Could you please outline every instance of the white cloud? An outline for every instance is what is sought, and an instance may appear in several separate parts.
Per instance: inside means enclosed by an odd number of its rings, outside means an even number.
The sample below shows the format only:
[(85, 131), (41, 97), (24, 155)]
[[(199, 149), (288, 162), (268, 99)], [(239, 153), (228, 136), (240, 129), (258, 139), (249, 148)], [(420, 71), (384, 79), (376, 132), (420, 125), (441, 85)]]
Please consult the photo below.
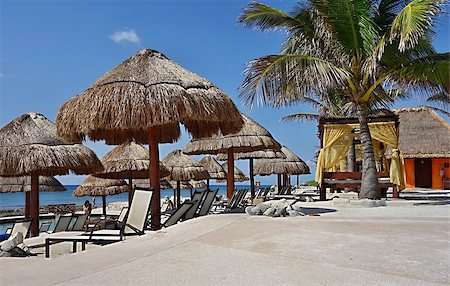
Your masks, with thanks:
[(134, 30), (135, 29), (124, 29), (126, 30), (118, 31), (117, 31), (112, 35), (110, 37), (113, 41), (117, 43), (125, 41), (127, 41), (131, 42), (135, 44), (139, 44), (140, 43), (140, 39)]

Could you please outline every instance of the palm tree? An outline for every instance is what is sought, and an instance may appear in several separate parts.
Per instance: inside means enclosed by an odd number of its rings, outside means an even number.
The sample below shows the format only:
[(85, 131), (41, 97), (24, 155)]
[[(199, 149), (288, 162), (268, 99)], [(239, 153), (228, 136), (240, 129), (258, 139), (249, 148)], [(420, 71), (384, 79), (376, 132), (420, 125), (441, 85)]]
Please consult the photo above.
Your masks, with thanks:
[(246, 77), (240, 89), (240, 96), (246, 106), (252, 107), (257, 99), (260, 104), (278, 107), (288, 105), (312, 94), (323, 95), (328, 89), (337, 89), (343, 98), (342, 102), (350, 102), (354, 104), (360, 128), (363, 157), (362, 178), (360, 197), (376, 199), (381, 196), (377, 181), (374, 155), (371, 137), (368, 126), (368, 116), (371, 104), (378, 99), (395, 98), (394, 94), (412, 90), (428, 94), (442, 91), (444, 86), (448, 86), (449, 74), (449, 53), (438, 55), (431, 44), (433, 19), (443, 10), (444, 1), (438, 0), (309, 0), (299, 4), (292, 13), (287, 13), (259, 3), (250, 3), (240, 16), (239, 22), (248, 27), (258, 28), (264, 31), (278, 29), (286, 31), (287, 37), (280, 54), (261, 57), (250, 62), (245, 71)]

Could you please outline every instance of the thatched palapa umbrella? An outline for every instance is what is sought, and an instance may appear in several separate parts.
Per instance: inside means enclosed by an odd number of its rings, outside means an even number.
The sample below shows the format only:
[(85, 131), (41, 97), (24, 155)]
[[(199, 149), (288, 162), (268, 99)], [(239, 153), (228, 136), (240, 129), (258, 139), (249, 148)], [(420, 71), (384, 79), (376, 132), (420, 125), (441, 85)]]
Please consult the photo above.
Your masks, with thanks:
[(244, 121), (244, 126), (238, 133), (226, 135), (222, 134), (219, 134), (210, 138), (196, 139), (191, 140), (185, 147), (184, 152), (188, 154), (218, 154), (222, 153), (227, 154), (229, 158), (227, 168), (227, 196), (231, 197), (234, 191), (234, 181), (233, 177), (234, 159), (234, 153), (255, 151), (259, 150), (270, 149), (279, 150), (281, 147), (279, 143), (274, 140), (272, 136), (267, 130), (247, 116), (243, 115)]
[(84, 182), (78, 187), (74, 190), (73, 195), (77, 197), (90, 196), (101, 196), (102, 200), (103, 214), (106, 215), (106, 196), (119, 194), (128, 191), (128, 184), (122, 179), (114, 179), (100, 178), (93, 176), (88, 176)]
[(87, 174), (102, 171), (102, 166), (100, 161), (92, 150), (80, 144), (71, 144), (57, 136), (55, 125), (43, 115), (39, 113), (26, 113), (15, 119), (9, 123), (0, 130), (0, 176), (18, 176), (31, 175), (31, 191), (25, 193), (30, 195), (25, 201), (29, 201), (30, 214), (32, 219), (31, 232), (31, 236), (39, 235), (39, 176), (65, 175), (71, 171), (77, 174)]
[[(104, 155), (101, 160), (104, 167), (104, 171), (93, 175), (97, 177), (116, 179), (128, 179), (129, 193), (128, 201), (130, 205), (133, 193), (133, 179), (148, 179), (150, 170), (149, 151), (143, 146), (132, 141), (130, 141), (116, 147)], [(164, 177), (169, 175), (168, 170), (160, 162), (159, 167), (160, 177)]]
[[(22, 176), (20, 177), (0, 177), (0, 193), (26, 192), (31, 192), (31, 176)], [(39, 192), (63, 192), (67, 190), (57, 179), (51, 176), (39, 176)]]
[[(241, 182), (248, 181), (249, 179), (240, 169), (235, 166), (234, 165), (233, 172), (233, 176), (234, 182)], [(226, 162), (221, 166), (225, 167), (227, 164), (227, 162)], [(224, 180), (218, 180), (216, 181), (222, 182), (226, 181)], [(230, 196), (229, 198), (231, 198)]]
[(120, 144), (132, 139), (139, 143), (148, 143), (150, 151), (150, 177), (151, 185), (154, 190), (153, 202), (151, 214), (153, 229), (160, 229), (159, 158), (158, 143), (171, 143), (176, 141), (180, 135), (179, 123), (183, 123), (188, 131), (195, 138), (207, 137), (220, 132), (227, 134), (238, 131), (242, 128), (243, 120), (235, 105), (227, 95), (205, 79), (181, 67), (159, 52), (147, 49), (141, 51), (107, 73), (98, 80), (89, 88), (78, 96), (67, 101), (61, 108), (57, 117), (57, 125), (59, 134), (72, 142), (80, 142), (87, 136), (93, 140), (105, 140), (107, 144)]
[(177, 182), (176, 190), (177, 190), (176, 206), (180, 206), (180, 181), (201, 180), (209, 178), (210, 176), (206, 169), (199, 163), (189, 156), (185, 154), (180, 150), (174, 150), (165, 157), (162, 162), (170, 172), (169, 179)]
[[(287, 158), (283, 152), (269, 149), (265, 149), (267, 150), (262, 150), (250, 152), (236, 153), (234, 155), (234, 159), (237, 160), (245, 159), (249, 159), (249, 167), (250, 185), (251, 197), (254, 198), (255, 196), (254, 172), (253, 164), (254, 165), (253, 159), (258, 159)], [(227, 161), (227, 154), (218, 154), (217, 159), (223, 161)]]
[[(210, 175), (210, 178), (213, 179), (219, 180), (220, 179), (224, 179), (227, 177), (227, 173), (225, 172), (224, 167), (222, 167), (218, 161), (211, 156), (206, 156), (200, 160), (199, 163), (207, 170)], [(209, 189), (209, 179), (207, 179), (206, 188)]]
[(254, 170), (255, 174), (263, 175), (280, 174), (287, 175), (291, 175), (310, 174), (310, 170), (307, 164), (300, 158), (290, 150), (287, 147), (283, 146), (281, 150), (287, 157), (284, 159), (261, 159), (257, 160), (254, 166)]

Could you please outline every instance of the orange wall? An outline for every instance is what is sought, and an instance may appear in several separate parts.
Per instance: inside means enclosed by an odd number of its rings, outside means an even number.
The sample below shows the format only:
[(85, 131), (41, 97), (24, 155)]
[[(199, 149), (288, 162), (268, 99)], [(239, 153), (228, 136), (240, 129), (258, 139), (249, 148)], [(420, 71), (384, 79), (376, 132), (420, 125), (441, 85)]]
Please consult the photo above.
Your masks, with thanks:
[[(450, 158), (432, 158), (432, 189), (442, 189), (442, 178), (440, 175), (440, 170), (444, 163), (448, 163), (450, 166)], [(404, 159), (405, 166), (406, 180), (406, 188), (415, 188), (414, 163), (414, 159)], [(444, 168), (445, 173), (445, 177), (450, 177), (450, 167), (448, 168)]]
[[(445, 158), (441, 159), (432, 159), (432, 188), (437, 189), (442, 189), (442, 178), (440, 175), (440, 171), (444, 163), (446, 163), (450, 166), (450, 158)], [(450, 167), (446, 167), (448, 168), (444, 168), (444, 176), (446, 177), (450, 177)]]
[(415, 186), (415, 180), (414, 163), (414, 159), (404, 159), (405, 168), (406, 178), (406, 188), (414, 188)]

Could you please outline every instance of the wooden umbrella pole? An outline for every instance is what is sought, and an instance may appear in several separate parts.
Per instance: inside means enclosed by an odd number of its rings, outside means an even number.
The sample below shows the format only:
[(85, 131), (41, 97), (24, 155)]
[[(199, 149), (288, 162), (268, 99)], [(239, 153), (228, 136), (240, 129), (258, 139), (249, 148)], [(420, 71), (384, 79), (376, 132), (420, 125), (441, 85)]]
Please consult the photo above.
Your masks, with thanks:
[(180, 181), (177, 181), (177, 185), (176, 192), (177, 192), (176, 197), (176, 203), (177, 209), (180, 205), (181, 203), (181, 195), (180, 188), (181, 190)]
[(31, 230), (30, 228), (31, 237), (34, 237), (39, 235), (39, 177), (36, 173), (31, 173), (31, 184), (30, 205), (30, 214), (32, 219)]
[(132, 178), (130, 174), (129, 180), (128, 178), (129, 183), (129, 187), (128, 196), (129, 206), (131, 206), (131, 205), (133, 194)]
[(29, 219), (31, 215), (30, 214), (30, 200), (31, 192), (29, 191), (27, 192), (25, 192), (25, 209), (24, 214), (25, 218)]
[(253, 158), (250, 158), (249, 161), (249, 170), (250, 182), (250, 186), (251, 198), (254, 198), (255, 196), (255, 188), (254, 181), (253, 164)]
[(205, 180), (207, 181), (207, 190), (210, 190), (209, 179)]
[(228, 169), (227, 176), (227, 197), (231, 199), (232, 195), (233, 195), (235, 186), (234, 183), (234, 152), (233, 148), (229, 148), (227, 151), (227, 159), (228, 157), (227, 165)]
[(106, 215), (106, 195), (103, 195), (102, 197), (102, 201), (103, 215), (107, 216)]
[(281, 177), (282, 175), (281, 174), (277, 174), (277, 182), (278, 188), (281, 188), (282, 182)]
[(152, 204), (151, 209), (151, 229), (157, 230), (161, 228), (160, 198), (160, 193), (159, 170), (159, 151), (158, 146), (159, 138), (158, 133), (159, 131), (157, 127), (150, 127), (148, 132), (149, 138), (150, 172), (150, 185), (153, 190)]

